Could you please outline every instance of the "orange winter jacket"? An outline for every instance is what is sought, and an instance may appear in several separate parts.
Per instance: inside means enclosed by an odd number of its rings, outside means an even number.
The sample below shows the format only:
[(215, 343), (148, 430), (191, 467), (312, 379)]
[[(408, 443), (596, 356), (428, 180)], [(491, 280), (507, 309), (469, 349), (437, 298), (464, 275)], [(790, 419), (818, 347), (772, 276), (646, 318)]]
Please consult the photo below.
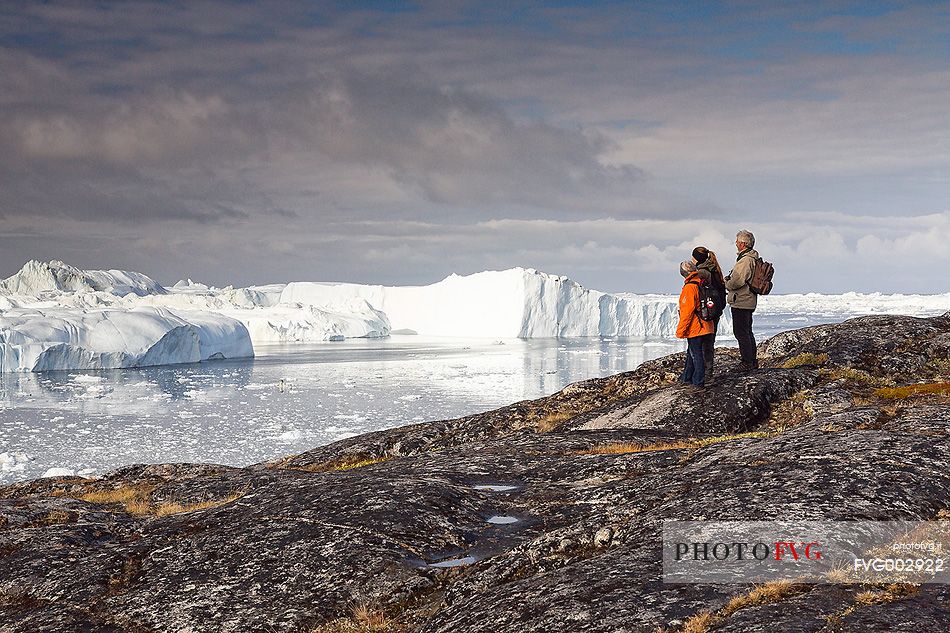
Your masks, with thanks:
[(679, 321), (676, 333), (677, 338), (691, 338), (713, 333), (715, 327), (714, 322), (702, 320), (698, 313), (700, 307), (699, 284), (703, 282), (697, 272), (693, 272), (685, 279), (683, 288), (680, 295), (679, 304)]

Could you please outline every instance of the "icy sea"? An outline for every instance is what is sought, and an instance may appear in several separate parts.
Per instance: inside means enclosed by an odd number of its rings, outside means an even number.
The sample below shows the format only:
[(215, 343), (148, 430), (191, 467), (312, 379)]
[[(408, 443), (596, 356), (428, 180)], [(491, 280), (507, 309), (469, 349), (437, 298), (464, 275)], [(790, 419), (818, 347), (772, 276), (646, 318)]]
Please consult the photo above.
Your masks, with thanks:
[[(96, 475), (130, 463), (201, 462), (245, 465), (292, 454), (356, 434), (417, 422), (462, 416), (553, 393), (571, 382), (630, 370), (648, 360), (684, 349), (683, 343), (674, 340), (618, 339), (455, 339), (396, 335), (383, 339), (352, 339), (342, 342), (257, 348), (257, 359), (93, 372), (72, 371), (0, 375), (0, 483), (56, 474)], [(776, 332), (837, 319), (832, 317), (773, 314), (755, 320), (759, 341)], [(734, 346), (735, 341), (727, 338), (719, 343)]]

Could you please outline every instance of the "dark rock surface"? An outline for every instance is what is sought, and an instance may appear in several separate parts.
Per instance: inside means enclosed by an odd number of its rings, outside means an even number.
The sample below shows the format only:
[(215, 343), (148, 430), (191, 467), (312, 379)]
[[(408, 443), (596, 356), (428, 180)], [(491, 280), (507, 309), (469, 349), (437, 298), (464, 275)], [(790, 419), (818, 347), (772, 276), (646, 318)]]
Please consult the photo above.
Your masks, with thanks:
[[(950, 494), (950, 397), (945, 393), (885, 399), (877, 387), (950, 380), (950, 313), (938, 318), (869, 317), (782, 334), (762, 344), (763, 370), (739, 374), (734, 352), (719, 350), (717, 384), (700, 393), (674, 384), (682, 354), (650, 362), (630, 373), (574, 384), (547, 398), (460, 419), (419, 424), (355, 437), (279, 461), (246, 468), (206, 465), (128, 466), (98, 480), (44, 479), (0, 488), (0, 631), (301, 631), (544, 632), (678, 630), (692, 615), (719, 610), (748, 586), (662, 584), (659, 534), (663, 519), (932, 519), (946, 516)], [(946, 585), (912, 586), (870, 601), (857, 598), (874, 587), (813, 584), (774, 602), (749, 606), (711, 623), (709, 631), (945, 631), (950, 618)], [(617, 443), (648, 446), (718, 436), (713, 444), (590, 455), (590, 448)], [(367, 619), (359, 606), (387, 620)]]

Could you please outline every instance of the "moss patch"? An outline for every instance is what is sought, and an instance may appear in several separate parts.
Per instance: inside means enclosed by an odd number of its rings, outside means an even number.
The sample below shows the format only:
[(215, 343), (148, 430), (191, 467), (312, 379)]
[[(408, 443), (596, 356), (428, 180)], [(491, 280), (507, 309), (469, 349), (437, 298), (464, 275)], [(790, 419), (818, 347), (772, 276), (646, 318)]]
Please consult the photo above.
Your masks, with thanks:
[(807, 353), (803, 353), (789, 359), (784, 362), (782, 367), (786, 369), (791, 369), (804, 366), (818, 366), (823, 365), (828, 362), (829, 358), (828, 354), (824, 353), (820, 354)]

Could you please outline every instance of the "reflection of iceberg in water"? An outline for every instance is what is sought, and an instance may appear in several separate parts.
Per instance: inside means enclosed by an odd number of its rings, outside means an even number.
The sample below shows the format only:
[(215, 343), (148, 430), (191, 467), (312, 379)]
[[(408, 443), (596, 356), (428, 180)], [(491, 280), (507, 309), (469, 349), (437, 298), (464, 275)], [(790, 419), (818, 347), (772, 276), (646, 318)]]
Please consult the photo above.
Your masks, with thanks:
[(677, 341), (665, 340), (648, 341), (638, 337), (620, 337), (609, 339), (540, 339), (520, 342), (528, 351), (522, 355), (522, 369), (525, 397), (537, 397), (552, 393), (569, 383), (588, 378), (610, 375), (631, 370), (646, 361), (682, 350), (683, 345)]
[(37, 373), (0, 373), (0, 407), (10, 408), (27, 406), (32, 409), (63, 409), (89, 415), (140, 415), (157, 416), (170, 414), (178, 401), (192, 400), (197, 391), (205, 401), (221, 401), (233, 398), (233, 391), (245, 387), (251, 381), (252, 363), (245, 361), (215, 364), (213, 372), (204, 365), (170, 366), (87, 372), (66, 371)]

